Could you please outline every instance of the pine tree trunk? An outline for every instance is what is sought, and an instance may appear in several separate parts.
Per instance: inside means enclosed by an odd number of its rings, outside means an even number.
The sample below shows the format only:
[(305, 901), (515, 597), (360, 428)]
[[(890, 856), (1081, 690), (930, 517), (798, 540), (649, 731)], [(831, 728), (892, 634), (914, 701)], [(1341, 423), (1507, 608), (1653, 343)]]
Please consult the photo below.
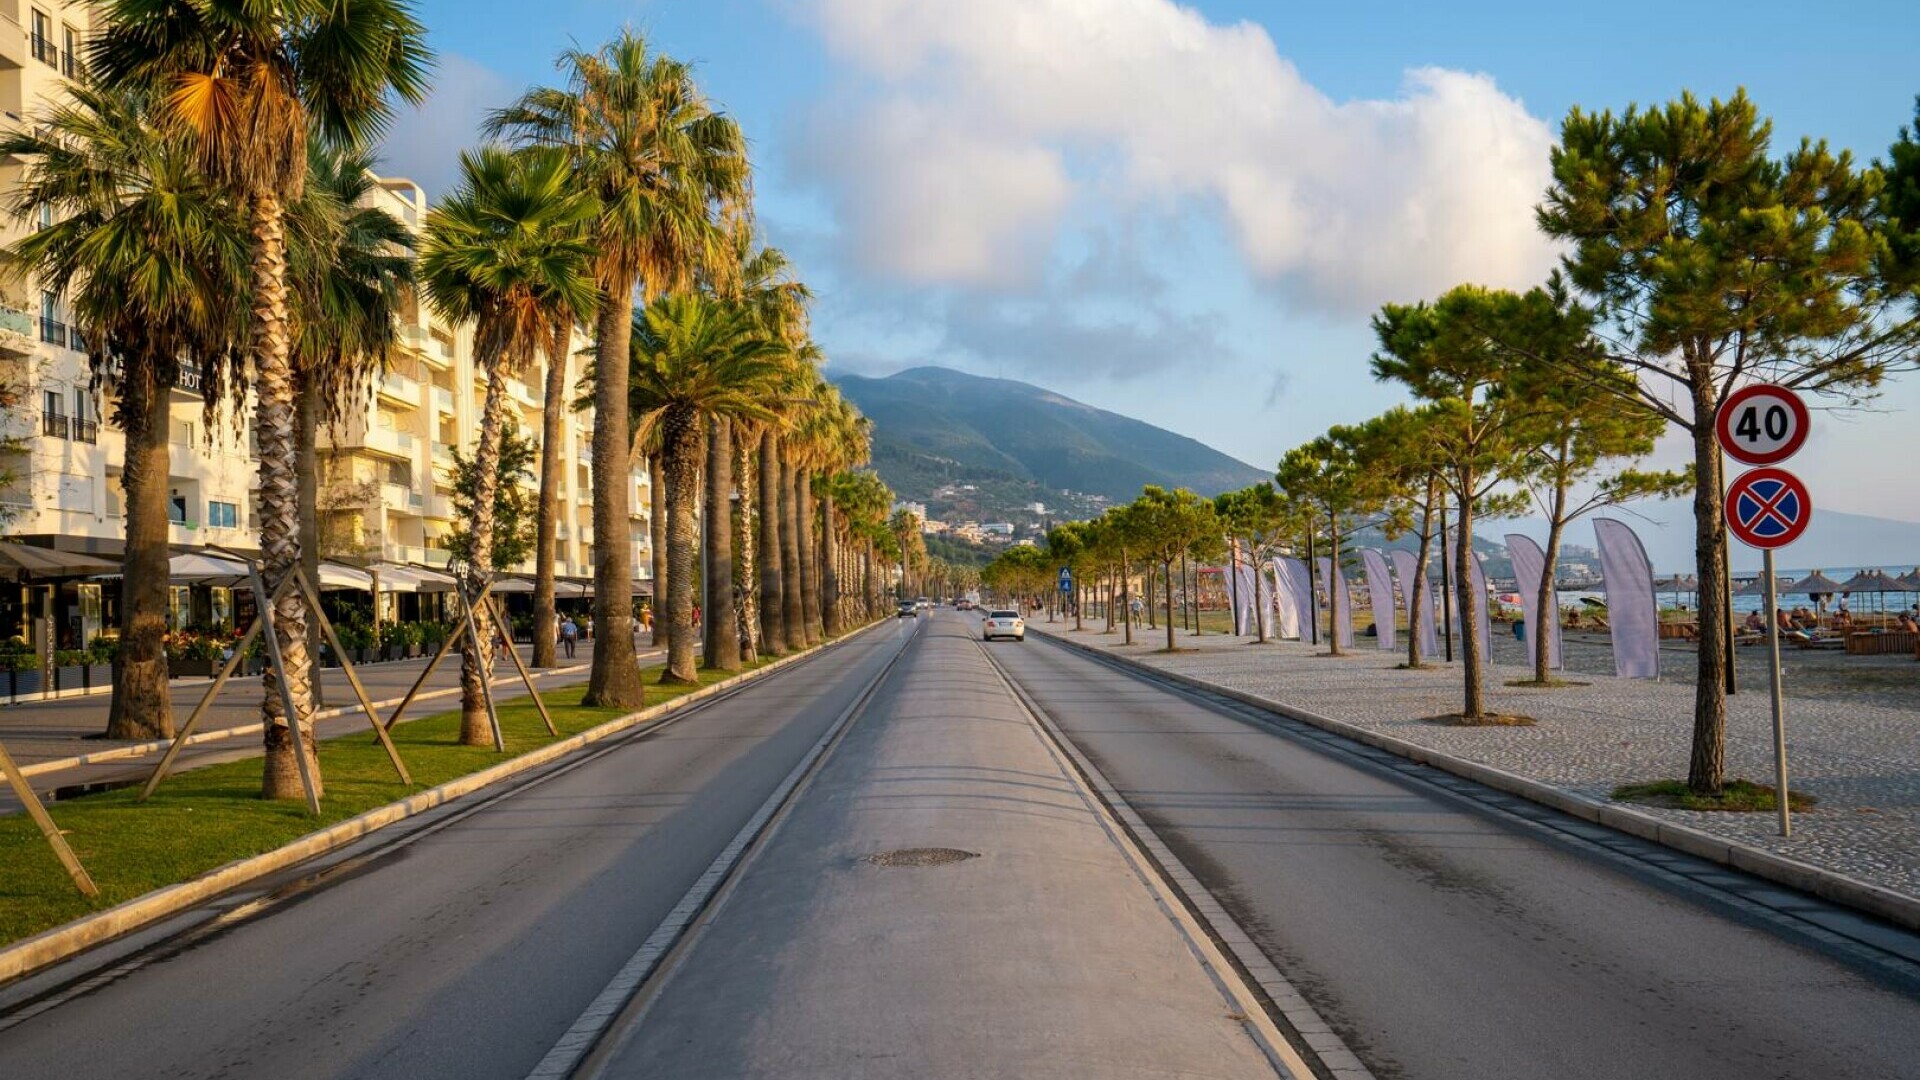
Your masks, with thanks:
[(1409, 630), (1408, 665), (1410, 669), (1419, 669), (1423, 664), (1421, 628), (1428, 615), (1428, 596), (1427, 569), (1434, 529), (1434, 509), (1438, 498), (1436, 481), (1430, 476), (1427, 483), (1420, 528), (1418, 533), (1419, 543), (1416, 558), (1416, 570), (1412, 582), (1404, 582), (1405, 602), (1409, 610)]
[(710, 577), (707, 590), (709, 609), (703, 613), (704, 625), (708, 627), (705, 666), (733, 673), (742, 669), (740, 630), (735, 604), (732, 507), (733, 481), (733, 449), (732, 426), (726, 417), (708, 417), (707, 479), (706, 484), (708, 570)]
[(1695, 716), (1687, 786), (1697, 794), (1718, 794), (1724, 784), (1726, 704), (1725, 682), (1727, 677), (1725, 628), (1727, 585), (1723, 574), (1727, 537), (1723, 514), (1723, 467), (1713, 428), (1714, 388), (1710, 370), (1694, 374), (1696, 428), (1693, 432), (1696, 474), (1694, 506), (1696, 521), (1696, 568), (1698, 583), (1698, 633)]
[(1343, 603), (1350, 603), (1350, 597), (1343, 595), (1345, 591), (1344, 580), (1336, 576), (1341, 556), (1340, 538), (1336, 518), (1329, 516), (1329, 572), (1327, 576), (1329, 630), (1328, 641), (1331, 656), (1343, 656), (1339, 628), (1339, 614)]
[(699, 469), (702, 452), (699, 417), (686, 407), (674, 406), (667, 409), (661, 420), (661, 459), (666, 488), (667, 514), (667, 560), (665, 622), (670, 627), (666, 669), (661, 678), (662, 683), (698, 683), (693, 619), (695, 566), (699, 545)]
[(561, 490), (563, 483), (563, 423), (567, 407), (566, 372), (567, 368), (566, 337), (558, 338), (558, 347), (549, 350), (542, 415), (542, 435), (538, 513), (536, 532), (532, 668), (550, 668), (558, 665), (556, 640), (558, 624), (555, 599), (555, 565), (557, 557)]
[(670, 648), (672, 631), (665, 612), (665, 592), (668, 582), (668, 490), (662, 466), (663, 452), (648, 456), (647, 468), (649, 479), (649, 550), (653, 579), (653, 627), (650, 648)]
[(122, 480), (126, 500), (125, 521), (126, 534), (118, 649), (113, 660), (113, 686), (105, 738), (142, 741), (174, 737), (170, 703), (168, 662), (165, 647), (169, 601), (169, 545), (168, 530), (170, 390), (156, 378), (152, 362), (128, 363), (120, 388), (120, 417), (124, 426), (126, 446)]
[(1565, 523), (1562, 519), (1566, 498), (1565, 485), (1560, 485), (1557, 490), (1549, 521), (1549, 531), (1544, 553), (1543, 571), (1536, 598), (1536, 610), (1539, 625), (1534, 630), (1534, 680), (1545, 685), (1551, 679), (1549, 641), (1558, 613), (1552, 602), (1557, 564)]
[(790, 650), (785, 612), (782, 570), (781, 523), (783, 519), (778, 439), (776, 432), (769, 428), (761, 436), (758, 467), (760, 502), (758, 541), (760, 630), (764, 649), (769, 656), (782, 655)]
[(1163, 575), (1165, 586), (1165, 615), (1166, 651), (1172, 653), (1176, 649), (1173, 611), (1172, 568), (1172, 560), (1163, 560)]
[(808, 645), (818, 644), (823, 635), (816, 522), (810, 472), (803, 468), (795, 468), (796, 537), (801, 570), (802, 615), (806, 629), (806, 641)]
[(645, 696), (632, 635), (632, 598), (633, 574), (629, 519), (632, 460), (628, 410), (633, 281), (607, 281), (597, 322), (594, 390), (593, 465), (593, 504), (595, 580), (593, 649), (589, 680), (582, 704), (589, 707), (641, 708)]
[(1457, 489), (1460, 494), (1455, 562), (1456, 601), (1462, 638), (1461, 642), (1464, 678), (1463, 716), (1475, 720), (1485, 717), (1485, 705), (1482, 669), (1486, 660), (1481, 648), (1481, 635), (1478, 625), (1478, 611), (1470, 567), (1473, 532), (1473, 501), (1470, 496), (1477, 481), (1471, 468), (1458, 468), (1459, 480)]
[[(255, 189), (250, 200), (253, 371), (256, 396), (255, 427), (260, 454), (261, 571), (267, 596), (301, 564), (294, 386), (290, 358), (283, 209), (276, 192)], [(308, 606), (298, 590), (290, 590), (271, 608), (270, 626), (282, 660), (280, 666), (269, 665), (263, 677), (263, 799), (303, 799), (299, 754), (304, 755), (318, 795), (323, 789), (313, 743), (312, 664), (307, 645)], [(280, 693), (283, 684), (297, 716), (289, 719)], [(297, 719), (303, 733), (297, 747), (288, 723)]]
[(759, 614), (757, 598), (757, 565), (753, 531), (756, 479), (750, 446), (757, 446), (758, 438), (736, 420), (732, 433), (734, 485), (738, 498), (732, 507), (729, 517), (734, 557), (733, 590), (740, 655), (744, 665), (757, 663), (759, 648)]
[(779, 464), (781, 483), (781, 510), (779, 528), (782, 619), (789, 647), (796, 650), (803, 648), (811, 642), (804, 609), (799, 530), (800, 524), (796, 479), (797, 469), (782, 451)]
[[(480, 366), (486, 381), (481, 424), (472, 458), (474, 485), (468, 525), (470, 540), (464, 585), (469, 597), (477, 597), (480, 590), (492, 581), (493, 567), (494, 503), (498, 486), (501, 430), (507, 403), (501, 357), (480, 357)], [(485, 684), (492, 676), (492, 654), (496, 628), (487, 605), (476, 606), (472, 616), (477, 635), (463, 638), (461, 672), (462, 704), (461, 745), (492, 746), (492, 731), (486, 708)], [(497, 631), (508, 635), (508, 648), (512, 647), (510, 631), (503, 627)]]

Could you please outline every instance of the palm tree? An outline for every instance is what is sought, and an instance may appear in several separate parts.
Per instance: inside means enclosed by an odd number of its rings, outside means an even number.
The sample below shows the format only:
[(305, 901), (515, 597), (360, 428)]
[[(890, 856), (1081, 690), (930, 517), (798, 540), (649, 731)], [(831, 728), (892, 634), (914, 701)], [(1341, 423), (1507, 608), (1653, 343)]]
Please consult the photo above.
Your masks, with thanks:
[[(449, 321), (473, 323), (475, 364), (487, 384), (474, 459), (476, 480), (469, 534), (473, 540), (465, 571), (467, 591), (475, 593), (491, 581), (494, 493), (498, 480), (499, 437), (506, 403), (505, 377), (528, 366), (537, 350), (551, 345), (555, 328), (591, 313), (598, 299), (590, 269), (594, 251), (586, 231), (598, 210), (592, 198), (575, 188), (569, 164), (562, 154), (545, 150), (508, 151), (498, 147), (484, 147), (461, 155), (461, 176), (455, 191), (428, 215), (419, 269), (429, 302)], [(467, 746), (492, 743), (483, 694), (492, 629), (484, 609), (474, 613), (481, 636), (465, 641), (462, 666), (463, 710), (461, 741)]]
[[(301, 563), (309, 582), (317, 582), (321, 557), (318, 515), (318, 435), (321, 424), (339, 423), (357, 405), (363, 408), (372, 391), (372, 378), (384, 365), (398, 338), (396, 320), (403, 289), (412, 284), (412, 234), (396, 217), (367, 200), (377, 187), (371, 152), (332, 146), (315, 139), (308, 152), (309, 176), (301, 195), (288, 209), (288, 276), (295, 329), (292, 348), (296, 405), (295, 419)], [(309, 649), (318, 649), (318, 625), (309, 624)], [(316, 680), (313, 691), (318, 704), (321, 684)]]
[(557, 625), (555, 571), (563, 464), (563, 420), (568, 409), (566, 377), (572, 328), (571, 322), (556, 322), (545, 348), (548, 360), (542, 409), (541, 455), (535, 549), (534, 644), (531, 667), (548, 668), (557, 666), (556, 639), (551, 629)]
[[(357, 0), (353, 4), (297, 0), (103, 0), (98, 16), (105, 29), (90, 44), (90, 65), (106, 84), (138, 84), (161, 96), (165, 118), (195, 145), (204, 170), (245, 208), (251, 255), (249, 347), (260, 470), (259, 506), (264, 583), (272, 591), (300, 562), (295, 409), (287, 270), (286, 207), (302, 191), (310, 133), (337, 144), (362, 147), (376, 141), (397, 101), (423, 101), (430, 58), (422, 28), (406, 0)], [(274, 606), (271, 622), (282, 664), (263, 676), (264, 797), (297, 798), (303, 770), (318, 780), (317, 761), (302, 770), (295, 754), (312, 755), (312, 674), (305, 603), (296, 591)], [(279, 694), (282, 683), (306, 735), (305, 746), (295, 748)]]
[(712, 419), (739, 416), (763, 420), (773, 417), (767, 400), (783, 372), (781, 344), (763, 336), (749, 308), (697, 292), (665, 296), (649, 305), (636, 320), (632, 336), (632, 385), (652, 403), (642, 423), (659, 431), (661, 469), (666, 483), (668, 560), (664, 617), (670, 629), (667, 664), (661, 682), (696, 683), (692, 615), (700, 473), (703, 458), (702, 427)]
[(638, 35), (626, 30), (596, 51), (568, 50), (559, 57), (567, 86), (535, 88), (489, 118), (488, 129), (527, 144), (555, 147), (569, 154), (577, 185), (601, 204), (594, 232), (602, 302), (597, 323), (594, 404), (595, 651), (584, 703), (632, 708), (641, 705), (642, 687), (631, 634), (629, 515), (630, 419), (627, 414), (630, 342), (636, 285), (647, 299), (688, 289), (701, 273), (720, 279), (729, 274), (725, 220), (748, 200), (749, 178), (745, 139), (735, 121), (714, 111), (695, 85), (689, 65), (652, 52)]
[[(765, 425), (738, 418), (734, 423), (735, 465), (733, 472), (739, 500), (733, 515), (736, 609), (743, 656), (751, 659), (765, 642), (772, 653), (784, 651), (785, 633), (773, 634), (780, 611), (779, 605), (763, 601), (778, 596), (777, 529), (763, 509), (759, 541), (754, 537), (755, 506), (761, 504), (755, 492), (769, 493), (771, 488), (757, 478), (769, 475), (757, 465), (766, 436)], [(790, 346), (789, 364), (796, 370), (809, 361), (800, 351), (806, 343), (807, 306), (812, 293), (794, 277), (790, 262), (780, 249), (769, 247), (754, 248), (752, 232), (742, 229), (735, 232), (734, 251), (739, 263), (739, 294), (759, 318), (764, 334)], [(767, 567), (772, 566), (776, 575), (770, 580), (765, 577)]]
[[(169, 398), (183, 364), (209, 368), (226, 350), (239, 317), (230, 300), (245, 273), (245, 239), (229, 200), (198, 169), (191, 146), (161, 128), (146, 93), (81, 81), (70, 87), (69, 98), (25, 129), (0, 137), (0, 153), (27, 162), (26, 173), (5, 208), (21, 221), (45, 214), (53, 220), (15, 243), (6, 253), (9, 271), (69, 299), (74, 323), (84, 332), (95, 382), (109, 381), (117, 392), (110, 418), (126, 435), (123, 471), (126, 529), (121, 612), (106, 736), (117, 739), (170, 738), (173, 734), (164, 639), (168, 612), (168, 554)], [(228, 383), (206, 380), (210, 409)]]

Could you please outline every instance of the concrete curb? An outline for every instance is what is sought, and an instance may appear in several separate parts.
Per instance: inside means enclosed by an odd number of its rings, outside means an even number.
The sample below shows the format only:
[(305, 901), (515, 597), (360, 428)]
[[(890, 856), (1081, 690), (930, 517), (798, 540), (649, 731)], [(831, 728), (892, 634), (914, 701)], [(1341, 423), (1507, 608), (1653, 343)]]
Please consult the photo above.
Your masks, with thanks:
[(552, 762), (586, 746), (678, 713), (700, 702), (815, 655), (832, 644), (846, 641), (892, 620), (876, 621), (831, 641), (776, 660), (756, 670), (731, 677), (665, 703), (610, 720), (598, 726), (493, 766), (366, 812), (300, 838), (284, 846), (221, 866), (193, 879), (156, 890), (0, 949), (0, 985), (81, 953), (93, 947), (186, 910), (237, 887), (349, 844), (379, 829)]
[[(53, 759), (22, 766), (21, 771), (24, 776), (31, 777), (67, 769), (113, 761), (144, 757), (164, 752), (171, 744), (171, 740), (152, 740), (67, 758)], [(196, 746), (243, 736), (260, 736), (260, 728), (250, 723), (198, 732), (186, 739), (185, 746)], [(363, 713), (362, 708), (356, 703), (318, 711), (313, 715), (316, 721)], [(578, 672), (588, 668), (584, 663), (567, 667), (532, 671), (532, 677), (539, 679)], [(460, 692), (459, 686), (420, 693), (415, 698), (416, 702), (446, 697)], [(496, 688), (520, 683), (518, 676), (500, 676), (493, 681)], [(398, 705), (402, 698), (396, 697), (374, 702), (374, 708), (388, 708)], [(212, 679), (202, 681), (201, 685), (210, 684)]]
[(1349, 739), (1663, 846), (1866, 912), (1910, 930), (1920, 930), (1920, 899), (1843, 874), (1659, 818), (1613, 803), (1570, 792), (1533, 779), (1324, 716), (1285, 703), (1152, 666), (1095, 646), (1076, 642), (1043, 630), (1041, 634), (1065, 647), (1110, 660), (1189, 687), (1226, 697), (1255, 708), (1304, 723)]

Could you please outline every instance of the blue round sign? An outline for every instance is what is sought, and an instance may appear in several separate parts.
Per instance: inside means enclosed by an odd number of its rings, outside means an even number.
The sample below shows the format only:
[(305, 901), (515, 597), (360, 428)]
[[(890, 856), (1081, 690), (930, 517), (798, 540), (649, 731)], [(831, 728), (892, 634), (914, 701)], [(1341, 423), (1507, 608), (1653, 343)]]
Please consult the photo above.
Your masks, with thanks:
[(1811, 520), (1812, 504), (1807, 488), (1796, 476), (1781, 469), (1762, 468), (1749, 471), (1734, 480), (1727, 494), (1725, 514), (1729, 527), (1735, 536), (1750, 547), (1768, 549), (1783, 547), (1793, 542), (1804, 532)]

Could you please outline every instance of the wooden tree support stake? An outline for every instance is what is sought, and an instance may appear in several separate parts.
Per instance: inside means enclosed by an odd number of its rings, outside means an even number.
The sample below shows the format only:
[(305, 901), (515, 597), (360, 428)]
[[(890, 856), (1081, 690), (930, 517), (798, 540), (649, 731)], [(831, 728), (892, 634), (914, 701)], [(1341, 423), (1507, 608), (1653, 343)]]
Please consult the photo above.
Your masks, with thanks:
[(89, 898), (98, 898), (99, 890), (8, 752), (0, 744), (0, 770), (38, 827), (79, 891)]

